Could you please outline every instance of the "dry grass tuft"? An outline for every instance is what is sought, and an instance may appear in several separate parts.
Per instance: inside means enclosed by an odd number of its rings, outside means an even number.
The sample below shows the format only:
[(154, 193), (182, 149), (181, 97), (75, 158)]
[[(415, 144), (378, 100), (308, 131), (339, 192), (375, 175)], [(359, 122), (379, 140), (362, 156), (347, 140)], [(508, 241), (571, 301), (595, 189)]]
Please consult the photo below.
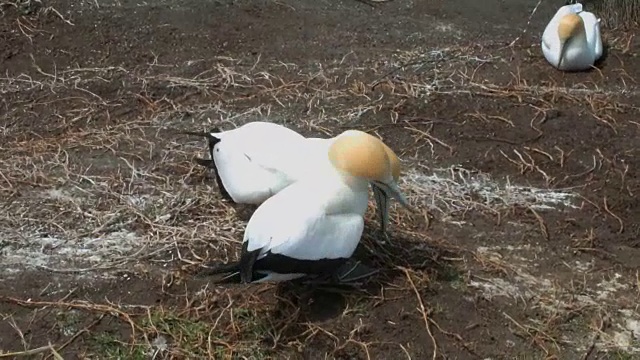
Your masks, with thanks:
[(640, 2), (637, 0), (608, 0), (606, 1), (595, 1), (593, 4), (593, 10), (595, 14), (602, 19), (604, 25), (610, 28), (630, 28), (637, 27), (640, 22)]

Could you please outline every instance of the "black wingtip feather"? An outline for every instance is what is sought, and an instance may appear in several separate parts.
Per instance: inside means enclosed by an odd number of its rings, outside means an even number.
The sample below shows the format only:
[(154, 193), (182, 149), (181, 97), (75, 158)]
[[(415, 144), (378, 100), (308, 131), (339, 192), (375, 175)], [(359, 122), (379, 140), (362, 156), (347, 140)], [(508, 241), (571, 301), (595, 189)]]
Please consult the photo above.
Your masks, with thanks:
[[(212, 283), (217, 284), (245, 284), (248, 282), (243, 282), (241, 274), (239, 271), (227, 273), (220, 277), (217, 277), (211, 280)], [(257, 272), (252, 274), (252, 281), (250, 282), (255, 282), (262, 279), (268, 275), (264, 273)]]
[(225, 273), (238, 272), (240, 269), (240, 262), (235, 262), (233, 263), (219, 264), (211, 263), (204, 265), (202, 265), (203, 269), (199, 271), (196, 275), (198, 277), (203, 277), (217, 275)]
[(195, 275), (196, 278), (207, 278), (214, 277), (209, 281), (215, 284), (228, 284), (241, 283), (239, 268), (239, 262), (233, 262), (235, 263), (221, 264), (210, 263), (202, 266), (203, 269), (197, 272)]
[(350, 283), (358, 281), (372, 276), (380, 272), (380, 270), (369, 267), (363, 264), (359, 261), (354, 262), (350, 261), (342, 266), (335, 274), (340, 283)]
[(208, 140), (209, 154), (210, 152), (211, 159), (194, 158), (194, 160), (197, 164), (214, 170), (216, 178), (216, 182), (223, 198), (228, 201), (235, 202), (225, 187), (219, 174), (217, 167), (213, 158), (214, 146), (221, 140), (210, 133), (216, 133), (220, 132), (220, 128), (214, 128), (209, 132), (203, 132), (181, 131), (177, 132), (182, 135), (205, 136)]
[(239, 269), (242, 282), (249, 283), (253, 281), (254, 266), (258, 257), (260, 253), (260, 248), (252, 251), (248, 251), (248, 241), (244, 241), (241, 253), (241, 258), (239, 262)]
[(216, 167), (214, 161), (215, 160), (199, 158), (194, 158), (194, 162), (198, 164), (199, 165), (209, 168), (216, 169)]
[(227, 274), (223, 277), (218, 279), (214, 279), (212, 282), (216, 284), (241, 284), (242, 282), (241, 275), (240, 277), (240, 272), (235, 272)]

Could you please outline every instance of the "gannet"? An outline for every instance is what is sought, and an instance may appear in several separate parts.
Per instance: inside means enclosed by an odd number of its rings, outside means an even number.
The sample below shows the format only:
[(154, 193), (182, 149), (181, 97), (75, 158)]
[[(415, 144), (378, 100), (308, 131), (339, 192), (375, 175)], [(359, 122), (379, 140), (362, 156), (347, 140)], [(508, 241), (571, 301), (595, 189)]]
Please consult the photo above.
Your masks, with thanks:
[(581, 3), (563, 6), (558, 10), (545, 29), (543, 33), (541, 45), (544, 56), (549, 63), (558, 69), (564, 71), (577, 71), (589, 69), (602, 56), (603, 48), (600, 31), (600, 19), (590, 12), (584, 11)]
[(208, 270), (207, 275), (225, 274), (215, 283), (250, 283), (287, 281), (307, 277), (319, 277), (330, 276), (349, 260), (359, 243), (364, 227), (364, 216), (368, 203), (368, 186), (371, 182), (403, 204), (407, 202), (393, 177), (391, 162), (381, 140), (362, 131), (348, 130), (335, 137), (328, 149), (326, 163), (316, 163), (313, 176), (308, 176), (288, 186), (262, 203), (251, 217), (245, 230), (240, 260)]
[[(214, 169), (218, 186), (223, 197), (236, 203), (258, 205), (294, 182), (314, 173), (312, 169), (318, 161), (326, 161), (327, 149), (335, 138), (306, 138), (293, 130), (275, 123), (256, 121), (228, 131), (221, 131), (214, 129), (210, 132), (180, 132), (188, 135), (205, 136), (208, 140), (209, 153), (211, 160), (196, 158), (196, 163)], [(371, 187), (373, 191), (382, 233), (386, 235), (389, 219), (389, 196), (379, 187), (372, 183)], [(381, 142), (389, 158), (394, 179), (397, 183), (401, 172), (401, 163), (394, 151), (385, 144)]]
[[(389, 221), (389, 208), (390, 204), (389, 200), (390, 194), (388, 194), (381, 188), (372, 183), (370, 184), (373, 191), (375, 201), (378, 214), (378, 217), (381, 229), (381, 233), (387, 235), (387, 228)], [(336, 138), (317, 138), (311, 137), (307, 139), (307, 144), (312, 147), (311, 153), (315, 153), (317, 157), (313, 161), (320, 161), (325, 158), (329, 147)], [(390, 163), (392, 175), (395, 182), (398, 183), (401, 172), (401, 164), (400, 160), (393, 150), (387, 145), (384, 142), (380, 141), (386, 152)], [(408, 202), (401, 205), (407, 206)]]

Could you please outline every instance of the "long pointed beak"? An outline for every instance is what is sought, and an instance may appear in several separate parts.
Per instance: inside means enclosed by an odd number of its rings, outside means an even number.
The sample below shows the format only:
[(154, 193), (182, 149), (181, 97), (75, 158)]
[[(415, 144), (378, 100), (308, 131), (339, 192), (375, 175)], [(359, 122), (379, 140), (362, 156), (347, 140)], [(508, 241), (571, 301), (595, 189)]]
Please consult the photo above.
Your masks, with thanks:
[(213, 137), (213, 135), (212, 134), (221, 132), (220, 128), (216, 127), (213, 127), (210, 131), (206, 132), (202, 131), (197, 131), (199, 132), (193, 131), (173, 130), (175, 134), (187, 135), (204, 137), (209, 138)]
[(204, 137), (208, 140), (210, 144), (215, 141), (217, 141), (217, 139), (209, 132), (201, 132), (183, 131), (179, 131), (178, 134), (185, 135), (195, 136)]
[(177, 131), (178, 134), (187, 135), (197, 136), (204, 137), (210, 137), (210, 134), (207, 132), (203, 132), (185, 131)]
[(387, 197), (391, 196), (400, 202), (404, 207), (412, 212), (416, 212), (411, 206), (405, 197), (402, 193), (397, 184), (394, 181), (392, 184), (388, 184), (380, 182), (372, 182), (375, 186), (380, 188), (385, 194)]
[(560, 46), (560, 55), (558, 59), (558, 63), (556, 65), (557, 68), (559, 69), (562, 62), (564, 58), (565, 54), (567, 50), (567, 41), (561, 41)]
[(371, 183), (371, 187), (373, 191), (377, 207), (377, 211), (379, 216), (379, 221), (381, 225), (381, 232), (386, 234), (389, 221), (389, 205), (388, 198), (384, 190), (379, 187), (373, 183)]
[[(209, 132), (204, 132), (182, 131), (177, 131), (178, 134), (185, 135), (204, 137), (208, 140), (209, 153), (213, 162), (214, 154), (214, 146), (217, 141), (219, 141), (212, 133), (220, 132), (220, 128), (214, 128)], [(203, 159), (197, 159), (196, 162), (201, 165), (211, 167), (212, 164), (205, 164), (200, 160), (207, 161)]]

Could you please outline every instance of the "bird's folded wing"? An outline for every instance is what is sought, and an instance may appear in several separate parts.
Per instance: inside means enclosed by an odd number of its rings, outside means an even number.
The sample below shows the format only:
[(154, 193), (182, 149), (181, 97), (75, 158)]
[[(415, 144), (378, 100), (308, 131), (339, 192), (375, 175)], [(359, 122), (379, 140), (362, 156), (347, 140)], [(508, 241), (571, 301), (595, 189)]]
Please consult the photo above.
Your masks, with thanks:
[(279, 182), (280, 174), (271, 172), (262, 168), (254, 163), (244, 155), (243, 150), (234, 143), (230, 142), (221, 142), (218, 147), (219, 151), (214, 152), (215, 165), (226, 190), (233, 196), (235, 201), (242, 203), (255, 203), (250, 199), (261, 199), (259, 202), (272, 195), (271, 188)]
[(291, 175), (298, 172), (300, 167), (305, 165), (303, 140), (298, 141), (278, 142), (269, 143), (266, 147), (253, 147), (245, 149), (244, 153), (255, 164), (268, 171), (280, 174), (291, 178), (291, 182), (295, 178)]
[(347, 258), (351, 256), (355, 250), (360, 240), (364, 226), (364, 222), (362, 217), (356, 214), (343, 214), (339, 215), (331, 215), (313, 219), (309, 219), (305, 226), (300, 228), (296, 232), (292, 232), (289, 237), (282, 239), (285, 241), (272, 241), (272, 252), (294, 257), (299, 259), (312, 260), (343, 258)]
[(250, 161), (268, 170), (279, 172), (287, 172), (288, 167), (292, 166), (292, 159), (300, 153), (296, 150), (301, 148), (305, 138), (298, 133), (286, 127), (270, 123), (258, 122), (254, 122), (243, 125), (243, 131), (237, 133), (225, 140), (230, 140), (233, 151), (240, 152), (244, 154)]
[(587, 42), (591, 48), (593, 48), (597, 58), (602, 55), (602, 42), (601, 40), (599, 19), (591, 12), (581, 12), (579, 15), (583, 20), (586, 32)]
[(320, 210), (306, 209), (302, 205), (299, 209), (291, 208), (280, 214), (275, 212), (268, 214), (257, 214), (260, 208), (256, 212), (248, 225), (245, 234), (245, 240), (249, 242), (248, 250), (262, 249), (261, 253), (271, 252), (302, 260), (315, 260), (324, 259), (347, 258), (352, 255), (360, 240), (364, 226), (363, 218), (357, 214), (326, 215)]

